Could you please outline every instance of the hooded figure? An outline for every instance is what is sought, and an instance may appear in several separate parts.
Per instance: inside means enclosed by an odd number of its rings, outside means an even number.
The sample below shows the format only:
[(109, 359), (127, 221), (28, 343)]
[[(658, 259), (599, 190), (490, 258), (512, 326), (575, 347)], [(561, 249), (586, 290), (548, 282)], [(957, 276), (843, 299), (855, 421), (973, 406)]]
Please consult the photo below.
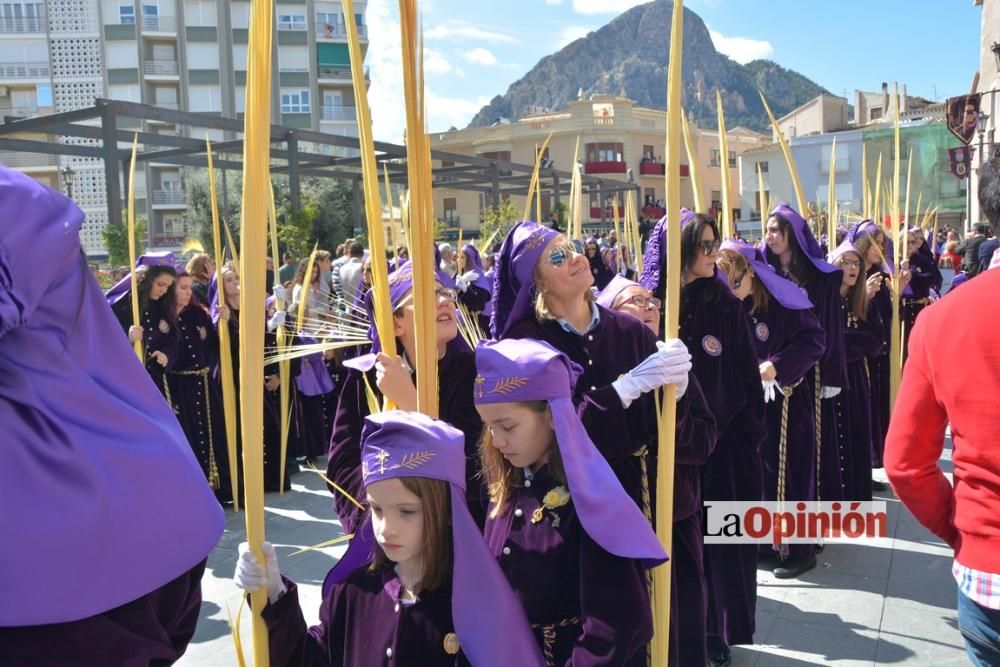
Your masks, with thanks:
[[(0, 420), (4, 434), (0, 458), (0, 530), (7, 538), (0, 547), (0, 654), (8, 665), (88, 665), (171, 663), (181, 657), (193, 633), (201, 601), (200, 581), (206, 559), (223, 532), (223, 515), (175, 417), (126, 340), (82, 254), (78, 236), (85, 216), (70, 200), (20, 173), (0, 166), (0, 375)], [(45, 573), (44, 595), (40, 593), (37, 573)]]

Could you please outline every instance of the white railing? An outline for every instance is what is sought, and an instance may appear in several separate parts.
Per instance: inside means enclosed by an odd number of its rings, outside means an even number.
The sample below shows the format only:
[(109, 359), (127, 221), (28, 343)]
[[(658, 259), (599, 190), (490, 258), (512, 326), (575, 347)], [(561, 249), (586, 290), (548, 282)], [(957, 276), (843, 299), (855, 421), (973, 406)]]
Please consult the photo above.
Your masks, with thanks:
[(152, 205), (186, 205), (185, 190), (153, 190)]
[(145, 75), (178, 75), (179, 69), (177, 61), (161, 60), (146, 60), (143, 64), (143, 70)]
[(50, 70), (49, 62), (21, 62), (19, 63), (0, 63), (0, 79), (26, 79), (45, 78), (49, 76)]
[(175, 16), (158, 15), (154, 16), (146, 15), (142, 17), (142, 28), (144, 32), (176, 32), (177, 28), (177, 21)]
[[(316, 36), (319, 38), (331, 39), (338, 38), (347, 39), (347, 30), (345, 25), (339, 24), (326, 23), (316, 25)], [(367, 25), (359, 25), (357, 28), (359, 39), (368, 39), (367, 29)]]
[(5, 116), (28, 117), (37, 115), (43, 112), (48, 113), (52, 112), (52, 107), (40, 108), (36, 106), (14, 106), (16, 107), (0, 108), (0, 116)]
[(52, 155), (15, 151), (0, 151), (0, 163), (8, 167), (14, 168), (45, 167), (52, 167), (54, 168), (58, 166), (58, 156)]
[(46, 32), (45, 17), (4, 17), (0, 19), (0, 33), (25, 33)]
[(336, 106), (323, 106), (321, 109), (321, 120), (326, 121), (357, 121), (356, 108), (352, 107)]
[(350, 80), (352, 76), (350, 67), (326, 66), (320, 65), (318, 69), (318, 78), (325, 79), (343, 79)]

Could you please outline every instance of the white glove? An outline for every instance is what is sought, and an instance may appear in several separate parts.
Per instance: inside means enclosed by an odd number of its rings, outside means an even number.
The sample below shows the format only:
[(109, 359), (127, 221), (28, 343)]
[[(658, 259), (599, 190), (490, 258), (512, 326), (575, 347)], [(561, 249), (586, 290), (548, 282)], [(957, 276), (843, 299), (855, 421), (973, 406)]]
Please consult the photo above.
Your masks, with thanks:
[(286, 313), (283, 311), (276, 311), (274, 315), (268, 320), (267, 326), (269, 331), (273, 331), (284, 324), (286, 320)]
[(248, 592), (266, 588), (269, 602), (273, 604), (286, 592), (286, 588), (282, 580), (277, 561), (277, 557), (273, 544), (264, 541), (260, 546), (266, 561), (266, 569), (261, 566), (246, 542), (239, 544), (239, 556), (234, 575), (234, 581), (237, 587)]
[(456, 276), (455, 281), (461, 292), (466, 292), (471, 284), (481, 276), (475, 271), (469, 271), (457, 277)]
[(820, 394), (821, 399), (827, 399), (832, 398), (838, 396), (841, 392), (841, 387), (822, 386)]
[(762, 383), (764, 395), (764, 402), (767, 403), (776, 400), (776, 396), (778, 388), (778, 383), (774, 380), (762, 380)]
[(272, 286), (272, 293), (276, 300), (286, 304), (287, 301), (287, 292), (283, 285), (277, 283)]
[(612, 384), (626, 408), (638, 397), (663, 385), (676, 384), (676, 397), (679, 401), (688, 387), (688, 374), (692, 368), (691, 356), (683, 342), (678, 339), (672, 339), (668, 342), (657, 342), (657, 351)]

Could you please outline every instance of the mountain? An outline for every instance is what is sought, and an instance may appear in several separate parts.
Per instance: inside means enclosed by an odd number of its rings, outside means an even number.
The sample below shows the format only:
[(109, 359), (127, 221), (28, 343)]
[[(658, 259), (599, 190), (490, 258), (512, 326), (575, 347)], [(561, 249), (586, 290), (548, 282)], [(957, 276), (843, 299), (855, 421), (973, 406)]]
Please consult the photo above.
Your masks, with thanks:
[[(542, 108), (558, 110), (577, 97), (581, 87), (585, 96), (596, 94), (620, 95), (635, 100), (638, 106), (659, 109), (666, 108), (666, 74), (670, 42), (669, 32), (673, 3), (669, 0), (657, 0), (628, 10), (603, 27), (543, 58), (523, 77), (511, 85), (503, 96), (496, 96), (471, 120), (470, 127), (491, 125), (500, 117), (516, 119)], [(716, 50), (704, 22), (692, 11), (684, 9), (683, 106), (701, 127), (716, 127), (715, 90), (721, 90), (728, 128), (743, 126), (768, 133), (769, 122), (757, 91), (762, 90), (778, 118), (826, 90), (800, 74), (767, 60), (757, 60), (741, 65)]]

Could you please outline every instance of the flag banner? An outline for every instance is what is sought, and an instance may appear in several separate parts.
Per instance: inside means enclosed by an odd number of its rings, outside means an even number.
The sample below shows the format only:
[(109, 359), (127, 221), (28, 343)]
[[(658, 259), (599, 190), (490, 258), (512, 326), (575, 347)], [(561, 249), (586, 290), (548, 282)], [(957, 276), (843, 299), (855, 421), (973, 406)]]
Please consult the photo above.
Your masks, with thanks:
[(975, 134), (980, 113), (980, 103), (981, 95), (975, 93), (947, 99), (947, 110), (948, 129), (967, 146), (971, 142)]

